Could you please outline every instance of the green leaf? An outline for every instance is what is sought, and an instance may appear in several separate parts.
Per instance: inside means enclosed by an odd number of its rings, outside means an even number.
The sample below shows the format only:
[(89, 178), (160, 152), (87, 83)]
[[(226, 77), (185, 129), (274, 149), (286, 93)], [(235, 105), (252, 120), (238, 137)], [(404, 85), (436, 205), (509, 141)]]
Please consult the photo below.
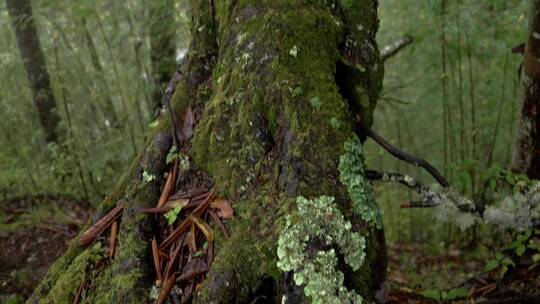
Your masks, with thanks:
[(318, 97), (314, 97), (310, 99), (310, 103), (312, 107), (317, 108), (317, 109), (320, 108), (321, 104), (320, 98)]
[(533, 264), (534, 263), (535, 263), (539, 261), (540, 261), (540, 254), (536, 253), (538, 254), (534, 254), (532, 257)]
[(484, 272), (489, 272), (499, 267), (499, 260), (497, 259), (493, 259), (489, 261), (488, 261), (485, 266), (484, 268)]
[(166, 157), (166, 163), (168, 164), (175, 160), (177, 158), (179, 154), (178, 155), (178, 150), (174, 144), (170, 149)]
[(514, 262), (510, 259), (510, 258), (506, 257), (500, 261), (501, 266), (502, 265), (509, 266), (515, 266)]
[(495, 258), (499, 260), (503, 259), (504, 257), (504, 255), (502, 253), (498, 252), (496, 253), (495, 254)]
[(540, 252), (540, 242), (536, 241), (537, 240), (530, 239), (527, 246), (528, 248), (536, 251)]
[(525, 231), (524, 233), (520, 234), (517, 236), (517, 240), (518, 240), (523, 242), (527, 240), (531, 237), (532, 231), (530, 230)]
[(464, 298), (468, 297), (469, 293), (469, 291), (467, 288), (461, 287), (462, 288), (457, 288), (450, 290), (449, 290), (447, 295), (446, 300), (453, 300), (457, 299)]
[(508, 270), (508, 267), (505, 265), (504, 265), (501, 267), (500, 274), (501, 279)]
[(489, 183), (489, 187), (491, 190), (495, 190), (496, 186), (496, 180), (492, 178), (493, 179), (490, 179)]
[(171, 210), (164, 215), (168, 222), (168, 225), (171, 225), (176, 221), (178, 216), (182, 209), (182, 206), (177, 206), (179, 207), (176, 207), (172, 210)]
[(441, 294), (439, 290), (431, 289), (427, 290), (425, 290), (419, 293), (421, 295), (426, 298), (435, 300), (436, 301), (440, 302), (441, 300)]
[(156, 179), (155, 175), (151, 174), (150, 175), (147, 171), (143, 171), (143, 181), (146, 182), (150, 182)]
[(514, 249), (518, 247), (522, 244), (522, 242), (518, 240), (515, 240), (506, 248), (510, 249)]
[(513, 174), (507, 174), (505, 175), (505, 179), (510, 185), (514, 185), (515, 183), (515, 178)]
[(522, 256), (524, 253), (526, 249), (526, 246), (523, 244), (521, 244), (521, 245), (517, 247), (515, 251), (518, 256)]
[(351, 8), (353, 5), (353, 1), (355, 0), (342, 0), (340, 1), (342, 6), (347, 9)]

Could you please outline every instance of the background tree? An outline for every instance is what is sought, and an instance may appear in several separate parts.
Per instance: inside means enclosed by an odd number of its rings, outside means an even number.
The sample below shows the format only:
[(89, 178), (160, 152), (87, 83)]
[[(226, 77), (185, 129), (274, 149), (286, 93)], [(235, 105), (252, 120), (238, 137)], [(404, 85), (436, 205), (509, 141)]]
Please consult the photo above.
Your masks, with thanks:
[(56, 104), (54, 95), (51, 87), (49, 74), (48, 74), (44, 55), (40, 45), (38, 33), (36, 28), (31, 6), (30, 0), (6, 0), (6, 3), (19, 49), (20, 54), (26, 70), (28, 80), (32, 89), (34, 103), (37, 109), (40, 122), (43, 128), (46, 142), (54, 142), (58, 141), (58, 129), (59, 117), (55, 111)]
[(526, 174), (532, 179), (540, 179), (540, 36), (537, 34), (540, 33), (540, 1), (531, 1), (529, 32), (528, 40), (524, 48), (523, 73), (521, 73), (521, 86), (522, 94), (521, 109), (519, 113), (517, 132), (517, 138), (514, 147), (512, 167), (513, 171)]

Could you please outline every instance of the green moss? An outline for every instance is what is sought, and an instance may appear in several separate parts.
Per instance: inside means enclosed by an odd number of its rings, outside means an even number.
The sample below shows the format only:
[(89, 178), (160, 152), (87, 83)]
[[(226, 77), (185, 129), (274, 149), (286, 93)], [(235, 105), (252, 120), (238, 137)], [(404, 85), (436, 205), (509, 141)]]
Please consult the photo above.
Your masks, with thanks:
[(49, 303), (54, 304), (71, 303), (75, 297), (75, 296), (80, 285), (86, 278), (88, 271), (91, 270), (94, 265), (104, 257), (104, 252), (99, 243), (86, 250), (76, 257), (70, 265), (62, 275), (56, 282), (53, 287), (45, 298), (38, 302), (44, 304)]
[(365, 167), (360, 140), (355, 135), (351, 139), (344, 143), (345, 152), (340, 158), (339, 168), (340, 176), (340, 180), (346, 187), (353, 205), (353, 210), (367, 223), (381, 230), (382, 226), (382, 213), (375, 201), (372, 186), (365, 176)]
[[(362, 297), (354, 292), (347, 290), (344, 286), (344, 274), (337, 269), (338, 259), (334, 247), (336, 247), (343, 256), (346, 263), (354, 270), (358, 270), (365, 260), (365, 238), (358, 233), (351, 230), (352, 226), (350, 222), (346, 221), (334, 202), (334, 197), (322, 196), (309, 200), (303, 197), (297, 197), (297, 209), (291, 214), (286, 217), (285, 227), (279, 238), (277, 253), (279, 260), (277, 264), (282, 271), (293, 271), (296, 285), (303, 285), (305, 295), (311, 298), (312, 303), (362, 303)], [(327, 250), (318, 250), (313, 257), (308, 248), (311, 242), (323, 241), (324, 245), (332, 248)]]

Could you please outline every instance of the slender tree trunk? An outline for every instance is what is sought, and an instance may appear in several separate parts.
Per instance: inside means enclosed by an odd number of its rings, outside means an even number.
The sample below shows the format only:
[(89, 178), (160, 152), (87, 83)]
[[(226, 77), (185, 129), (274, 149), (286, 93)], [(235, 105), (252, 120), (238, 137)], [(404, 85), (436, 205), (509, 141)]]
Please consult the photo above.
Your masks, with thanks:
[(84, 35), (85, 43), (87, 47), (89, 52), (92, 65), (96, 73), (96, 78), (98, 79), (100, 86), (99, 90), (104, 101), (104, 114), (109, 121), (109, 125), (113, 126), (115, 128), (119, 127), (120, 123), (113, 101), (111, 97), (111, 92), (105, 76), (101, 62), (95, 45), (91, 35), (89, 31), (87, 22), (86, 18), (82, 18), (82, 28)]
[[(192, 40), (171, 104), (172, 113), (180, 113), (189, 106), (194, 110), (196, 125), (189, 152), (191, 163), (187, 178), (194, 179), (207, 176), (214, 187), (232, 203), (236, 215), (227, 224), (232, 234), (228, 239), (216, 235), (214, 262), (193, 301), (197, 303), (253, 303), (263, 299), (270, 303), (309, 303), (319, 297), (333, 297), (334, 301), (323, 303), (352, 303), (350, 296), (355, 293), (371, 303), (386, 274), (386, 255), (380, 213), (373, 199), (373, 191), (363, 174), (364, 164), (355, 126), (357, 119), (371, 125), (373, 111), (381, 88), (383, 72), (375, 37), (378, 28), (377, 1), (341, 2), (288, 0), (260, 1), (191, 0)], [(104, 255), (99, 244), (87, 249), (74, 245), (57, 261), (33, 295), (28, 303), (70, 303), (84, 280), (91, 284), (82, 295), (81, 303), (147, 303), (154, 276), (149, 239), (156, 224), (155, 217), (135, 213), (138, 208), (154, 206), (164, 181), (162, 177), (166, 167), (165, 158), (171, 144), (169, 114), (159, 117), (158, 128), (113, 193), (103, 202), (97, 217), (111, 209), (118, 201), (124, 205), (124, 213), (120, 221), (116, 259), (101, 264)], [(315, 237), (320, 231), (307, 231), (291, 241), (308, 242), (301, 253), (306, 262), (315, 267), (330, 267), (330, 272), (320, 273), (317, 269), (289, 268), (287, 249), (278, 254), (278, 241), (291, 236), (291, 226), (285, 222), (295, 221), (294, 228), (314, 220), (299, 213), (302, 197), (315, 201), (326, 201), (333, 196), (334, 203), (327, 202), (324, 208), (334, 208), (351, 224), (348, 232), (338, 238), (351, 236), (352, 231), (361, 235), (366, 244), (351, 253), (360, 257), (352, 261), (331, 238), (324, 234)], [(330, 294), (317, 294), (317, 286), (324, 288), (335, 285)], [(322, 256), (337, 259), (334, 266), (318, 261)], [(155, 175), (156, 179), (149, 182), (142, 181), (143, 172)], [(302, 282), (296, 274), (307, 271), (306, 279)], [(336, 218), (324, 218), (329, 224)]]
[(15, 34), (19, 49), (20, 54), (26, 70), (28, 80), (32, 90), (34, 103), (38, 111), (39, 119), (45, 134), (45, 140), (48, 142), (58, 142), (58, 129), (59, 117), (55, 111), (56, 103), (50, 82), (50, 78), (46, 68), (45, 58), (41, 48), (37, 31), (32, 12), (30, 0), (5, 0)]
[(514, 172), (523, 173), (527, 174), (531, 178), (540, 179), (540, 33), (540, 1), (532, 0), (529, 30), (529, 37), (525, 49), (521, 84), (522, 88), (522, 99), (520, 115), (518, 121), (517, 134), (513, 154), (512, 168)]
[(151, 116), (157, 116), (161, 107), (162, 93), (168, 81), (172, 76), (176, 68), (175, 59), (175, 20), (174, 15), (175, 9), (174, 4), (175, 0), (161, 0), (157, 1), (149, 1), (149, 15), (150, 19), (149, 30), (153, 86), (154, 88), (152, 95), (151, 103), (149, 106), (149, 112)]

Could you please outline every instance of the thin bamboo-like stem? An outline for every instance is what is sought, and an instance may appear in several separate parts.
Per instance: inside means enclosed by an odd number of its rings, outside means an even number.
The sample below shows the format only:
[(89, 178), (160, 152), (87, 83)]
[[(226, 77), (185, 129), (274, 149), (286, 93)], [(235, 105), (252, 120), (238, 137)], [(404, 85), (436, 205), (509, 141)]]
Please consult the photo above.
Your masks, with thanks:
[(448, 123), (449, 125), (448, 114), (449, 109), (448, 104), (447, 75), (446, 56), (447, 58), (446, 49), (446, 37), (445, 33), (446, 17), (446, 6), (447, 0), (441, 0), (441, 22), (440, 20), (441, 28), (440, 40), (441, 56), (441, 80), (442, 92), (443, 114), (443, 136), (444, 172), (445, 176), (448, 176), (449, 163), (448, 160)]
[(500, 100), (499, 101), (497, 118), (495, 126), (493, 131), (492, 142), (490, 148), (488, 152), (488, 156), (486, 160), (486, 166), (488, 166), (492, 163), (493, 153), (494, 155), (495, 146), (499, 131), (500, 127), (500, 123), (502, 115), (503, 105), (505, 97), (506, 81), (508, 62), (509, 57), (508, 53), (505, 57), (503, 72), (503, 81)]
[(87, 47), (89, 52), (92, 65), (94, 69), (97, 74), (97, 78), (102, 86), (104, 91), (106, 92), (107, 96), (104, 96), (103, 100), (105, 108), (104, 115), (110, 120), (110, 124), (114, 127), (118, 127), (120, 123), (113, 101), (111, 97), (111, 91), (107, 82), (103, 68), (101, 64), (98, 52), (88, 28), (88, 26), (86, 18), (82, 18), (82, 28), (84, 35), (85, 43)]
[[(468, 30), (465, 31), (467, 46), (467, 53), (469, 84), (469, 90), (471, 121), (470, 120), (471, 126), (470, 125), (471, 135), (471, 157), (473, 160), (477, 160), (477, 149), (476, 112), (475, 91), (475, 87), (474, 72), (472, 58), (472, 49), (470, 36)], [(476, 163), (471, 169), (471, 178), (472, 182), (471, 189), (473, 199), (476, 195)]]
[(456, 52), (457, 50), (457, 56), (458, 88), (458, 98), (460, 114), (460, 126), (459, 130), (460, 144), (459, 150), (460, 160), (462, 163), (466, 157), (467, 146), (467, 142), (465, 134), (466, 127), (465, 120), (465, 112), (463, 86), (462, 58), (461, 49), (462, 45), (461, 40), (461, 31), (460, 16), (459, 11), (456, 15), (457, 39), (456, 43), (457, 45)]
[(109, 39), (104, 29), (99, 13), (95, 4), (94, 0), (91, 1), (93, 11), (100, 31), (103, 37), (105, 43), (107, 47), (107, 51), (109, 55), (111, 61), (114, 74), (117, 82), (118, 88), (120, 94), (120, 98), (125, 117), (129, 135), (132, 143), (133, 153), (136, 154), (138, 149), (132, 124), (130, 119), (129, 119), (127, 103), (120, 78), (117, 64), (116, 59), (112, 52), (112, 47)]
[[(137, 64), (140, 72), (142, 71), (148, 79), (151, 79), (151, 75), (145, 64), (143, 62), (142, 57), (140, 53), (140, 46), (133, 43), (132, 47), (134, 51)], [(131, 12), (129, 6), (127, 2), (122, 2), (123, 7), (124, 7), (123, 11), (126, 17), (130, 34), (133, 37), (137, 37), (132, 20), (131, 16)], [(146, 127), (145, 121), (141, 109), (141, 105), (137, 103), (136, 108), (136, 112), (138, 116), (139, 124), (141, 131), (145, 131)], [(151, 97), (147, 89), (145, 89), (149, 86), (144, 86), (143, 91), (147, 104), (151, 102)]]
[(69, 135), (74, 139), (74, 146), (71, 152), (67, 145), (64, 146), (68, 149), (68, 151), (74, 155), (78, 173), (80, 181), (86, 200), (89, 201), (89, 196), (84, 175), (83, 168), (78, 150), (79, 149), (78, 144), (77, 138), (74, 133), (71, 115), (68, 104), (67, 99), (67, 92), (65, 88), (64, 82), (60, 71), (58, 51), (57, 43), (54, 43), (54, 50), (56, 69), (56, 76), (60, 84), (63, 107), (66, 114), (66, 117)]

